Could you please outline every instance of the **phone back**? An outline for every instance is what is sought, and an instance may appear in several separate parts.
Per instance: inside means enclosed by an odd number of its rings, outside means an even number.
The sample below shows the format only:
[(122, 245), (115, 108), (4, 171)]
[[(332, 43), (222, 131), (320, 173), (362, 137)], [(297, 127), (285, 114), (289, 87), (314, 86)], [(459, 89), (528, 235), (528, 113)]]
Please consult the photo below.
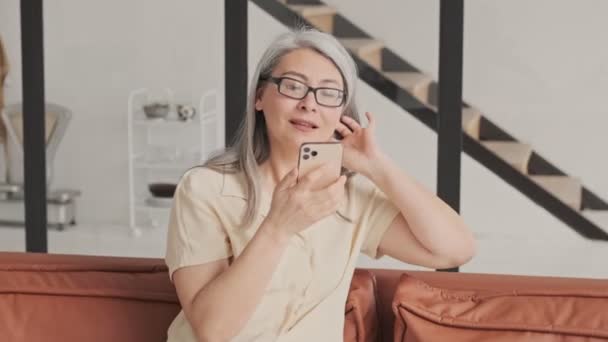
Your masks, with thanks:
[(320, 143), (304, 143), (300, 148), (298, 166), (298, 179), (302, 178), (309, 172), (323, 165), (329, 164), (330, 165), (329, 169), (317, 183), (314, 188), (317, 189), (325, 187), (337, 180), (340, 175), (342, 164), (342, 155), (343, 151), (341, 142), (322, 142)]

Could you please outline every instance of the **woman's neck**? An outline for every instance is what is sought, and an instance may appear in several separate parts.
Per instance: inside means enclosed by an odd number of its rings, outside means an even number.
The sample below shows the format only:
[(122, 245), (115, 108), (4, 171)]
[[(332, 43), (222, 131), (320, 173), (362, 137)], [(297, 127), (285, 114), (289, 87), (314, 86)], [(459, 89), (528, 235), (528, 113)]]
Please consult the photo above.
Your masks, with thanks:
[(260, 165), (260, 169), (263, 180), (264, 189), (272, 193), (277, 184), (283, 179), (288, 172), (297, 167), (298, 154), (292, 151), (276, 150), (271, 152), (269, 158)]

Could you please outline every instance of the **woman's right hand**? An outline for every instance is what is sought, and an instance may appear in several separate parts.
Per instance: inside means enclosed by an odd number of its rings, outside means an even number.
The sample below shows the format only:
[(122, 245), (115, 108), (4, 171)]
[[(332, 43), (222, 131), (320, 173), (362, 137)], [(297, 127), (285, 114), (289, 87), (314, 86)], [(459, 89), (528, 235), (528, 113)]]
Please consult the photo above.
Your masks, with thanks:
[(305, 229), (320, 220), (336, 212), (344, 197), (346, 176), (342, 175), (334, 182), (323, 188), (316, 187), (315, 182), (323, 178), (324, 173), (329, 172), (329, 167), (321, 166), (307, 174), (298, 181), (297, 169), (292, 170), (279, 182), (274, 191), (270, 210), (265, 220), (273, 234), (277, 234), (281, 238), (289, 238), (293, 235)]

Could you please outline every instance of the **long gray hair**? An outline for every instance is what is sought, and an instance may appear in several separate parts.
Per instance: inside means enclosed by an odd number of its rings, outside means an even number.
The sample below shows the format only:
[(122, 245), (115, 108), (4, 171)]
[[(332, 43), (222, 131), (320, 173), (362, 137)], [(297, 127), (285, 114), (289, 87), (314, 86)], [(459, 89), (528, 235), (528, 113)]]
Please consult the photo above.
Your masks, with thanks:
[[(263, 113), (256, 111), (255, 104), (258, 91), (264, 84), (263, 79), (269, 76), (283, 56), (296, 49), (307, 48), (314, 50), (332, 61), (340, 72), (345, 86), (346, 100), (343, 114), (348, 116), (360, 123), (359, 115), (354, 100), (356, 91), (357, 73), (356, 65), (346, 49), (332, 35), (308, 28), (300, 28), (280, 35), (274, 40), (263, 54), (253, 75), (248, 95), (245, 117), (241, 123), (232, 146), (206, 161), (202, 166), (224, 173), (234, 173), (243, 172), (246, 180), (247, 188), (247, 208), (241, 225), (248, 228), (260, 206), (261, 191), (259, 169), (259, 165), (269, 158), (270, 152), (270, 145), (267, 133), (267, 128)], [(350, 177), (354, 174), (346, 172), (347, 176)]]

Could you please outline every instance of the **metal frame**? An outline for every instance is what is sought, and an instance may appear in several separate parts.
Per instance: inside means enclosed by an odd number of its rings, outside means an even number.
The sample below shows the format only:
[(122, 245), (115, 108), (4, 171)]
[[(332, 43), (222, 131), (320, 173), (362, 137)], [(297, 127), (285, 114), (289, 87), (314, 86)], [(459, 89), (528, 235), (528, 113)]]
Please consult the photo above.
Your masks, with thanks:
[(23, 104), (23, 126), (24, 164), (25, 220), (26, 251), (47, 253), (46, 163), (45, 147), (45, 125), (44, 58), (43, 19), (43, 0), (21, 0), (21, 34), (22, 56)]
[(224, 1), (225, 15), (224, 13), (225, 23), (225, 144), (227, 148), (233, 143), (244, 114), (246, 109), (248, 69), (247, 68), (248, 58), (248, 38), (247, 34), (248, 26), (248, 0), (231, 0)]
[[(437, 192), (439, 197), (456, 211), (460, 211), (461, 154), (462, 148), (462, 80), (463, 58), (463, 32), (464, 0), (441, 0), (440, 7), (439, 67), (439, 81), (437, 129), (438, 135)], [(458, 271), (458, 268), (452, 268), (439, 271)]]

